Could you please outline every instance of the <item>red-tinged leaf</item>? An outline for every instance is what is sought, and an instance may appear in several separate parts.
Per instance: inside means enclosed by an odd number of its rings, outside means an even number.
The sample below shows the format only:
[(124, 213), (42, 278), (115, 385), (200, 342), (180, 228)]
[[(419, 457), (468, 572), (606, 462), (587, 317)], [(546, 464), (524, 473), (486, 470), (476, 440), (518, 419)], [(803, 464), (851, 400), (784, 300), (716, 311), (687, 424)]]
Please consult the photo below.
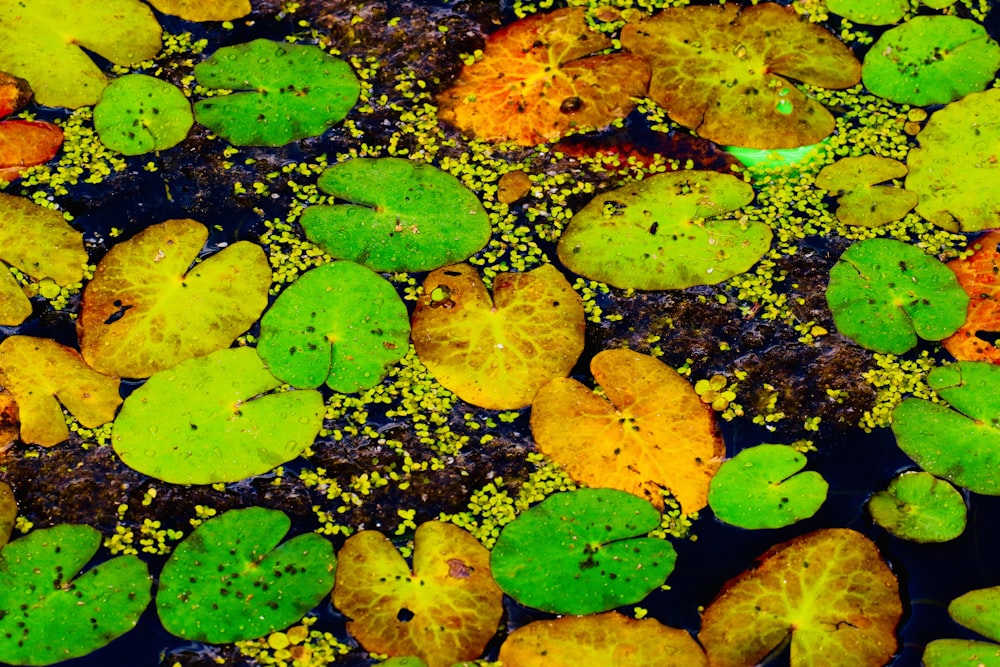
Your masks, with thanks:
[(1000, 331), (1000, 254), (997, 249), (1000, 242), (1000, 231), (992, 231), (974, 242), (975, 253), (967, 258), (953, 260), (948, 265), (957, 275), (959, 283), (970, 297), (966, 322), (957, 332), (942, 342), (945, 347), (957, 360), (1000, 362), (1000, 349), (993, 342)]
[(57, 125), (42, 121), (9, 120), (0, 123), (0, 180), (9, 181), (19, 178), (23, 169), (49, 161), (57, 154), (63, 142), (63, 132)]
[(5, 72), (0, 72), (0, 118), (16, 112), (28, 104), (33, 94), (29, 83), (24, 79), (9, 74)]
[[(623, 164), (632, 158), (637, 165), (647, 167), (653, 165), (657, 155), (677, 163), (677, 168), (700, 170), (711, 170), (729, 173), (740, 164), (739, 160), (712, 142), (684, 131), (652, 132), (645, 136), (639, 136), (626, 129), (614, 129), (598, 136), (582, 135), (568, 137), (555, 145), (552, 150), (574, 157), (618, 156)], [(668, 161), (668, 167), (675, 169)], [(693, 165), (686, 166), (689, 160)]]

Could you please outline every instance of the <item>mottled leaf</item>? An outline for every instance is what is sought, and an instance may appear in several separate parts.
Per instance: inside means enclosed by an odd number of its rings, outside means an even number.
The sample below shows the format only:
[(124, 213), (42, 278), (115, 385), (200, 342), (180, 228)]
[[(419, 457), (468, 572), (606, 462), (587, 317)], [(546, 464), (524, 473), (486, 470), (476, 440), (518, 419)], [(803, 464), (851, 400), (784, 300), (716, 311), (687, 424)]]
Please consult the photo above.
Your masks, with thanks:
[(961, 494), (947, 481), (940, 480), (927, 472), (906, 472), (893, 478), (885, 490), (877, 492), (869, 499), (868, 508), (874, 522), (899, 538), (922, 543), (945, 542), (956, 538), (962, 534), (966, 525), (966, 506)]
[(1000, 586), (994, 586), (970, 591), (952, 600), (948, 607), (949, 615), (958, 623), (990, 639), (1000, 642)]
[(919, 197), (916, 193), (893, 186), (877, 185), (883, 182), (904, 177), (907, 173), (906, 166), (896, 160), (874, 155), (865, 155), (858, 157), (847, 157), (823, 168), (816, 177), (816, 186), (839, 196), (837, 200), (838, 206), (836, 213), (838, 219), (846, 224), (875, 227), (901, 219), (917, 205)]
[(956, 275), (960, 284), (970, 297), (966, 322), (952, 335), (941, 343), (958, 360), (1000, 362), (1000, 349), (994, 344), (1000, 331), (1000, 251), (1000, 231), (991, 231), (969, 245), (975, 252), (970, 256), (953, 260), (947, 265)]
[(63, 131), (56, 125), (43, 121), (9, 120), (0, 122), (0, 181), (10, 181), (19, 178), (26, 168), (47, 162), (57, 154), (63, 142)]
[(33, 95), (30, 85), (25, 79), (0, 71), (0, 118), (12, 114), (24, 108), (30, 101)]
[(209, 3), (202, 0), (149, 0), (150, 4), (163, 13), (180, 17), (188, 21), (200, 22), (213, 21), (225, 21), (242, 17), (250, 13), (252, 9), (250, 0), (213, 0)]
[(114, 80), (104, 91), (100, 102), (94, 109), (94, 125), (102, 142), (110, 148), (126, 155), (136, 155), (170, 148), (184, 140), (194, 121), (189, 101), (177, 87), (167, 82), (143, 74), (129, 74)]

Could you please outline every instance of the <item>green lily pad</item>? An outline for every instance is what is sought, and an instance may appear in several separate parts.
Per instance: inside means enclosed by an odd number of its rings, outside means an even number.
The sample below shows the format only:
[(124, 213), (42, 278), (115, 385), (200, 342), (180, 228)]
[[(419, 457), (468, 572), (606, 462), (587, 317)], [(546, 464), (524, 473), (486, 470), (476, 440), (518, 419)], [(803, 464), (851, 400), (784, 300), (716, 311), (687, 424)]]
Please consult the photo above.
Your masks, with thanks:
[[(970, 591), (952, 600), (948, 607), (949, 615), (958, 623), (992, 640), (1000, 642), (1000, 585)], [(964, 639), (939, 639), (929, 643), (924, 652), (922, 665), (929, 667), (1000, 667), (1000, 644)]]
[(991, 89), (981, 93), (972, 93), (934, 113), (918, 136), (920, 147), (908, 152), (907, 164), (909, 171), (905, 184), (906, 188), (919, 194), (920, 199), (916, 212), (939, 227), (952, 231), (968, 232), (995, 228), (1000, 214), (1000, 188), (982, 186), (1000, 181), (1000, 162), (997, 158), (996, 147), (1000, 140), (1000, 89)]
[(964, 323), (969, 299), (953, 272), (945, 265), (916, 247), (893, 239), (875, 238), (856, 243), (846, 250), (830, 272), (830, 282), (825, 295), (838, 330), (863, 347), (882, 353), (900, 354), (914, 347), (918, 337), (936, 342), (951, 335)]
[(825, 0), (826, 9), (834, 14), (844, 17), (853, 22), (868, 25), (886, 25), (896, 23), (903, 18), (910, 7), (910, 0)]
[(925, 667), (1000, 667), (1000, 644), (996, 644), (973, 640), (951, 639), (940, 639), (928, 642), (923, 655), (921, 664)]
[(799, 472), (806, 464), (806, 457), (788, 445), (763, 444), (742, 451), (722, 465), (711, 481), (708, 498), (709, 504), (717, 518), (729, 524), (748, 529), (779, 528), (790, 525), (814, 515), (826, 500), (828, 485), (824, 478), (816, 471)]
[(433, 166), (401, 158), (357, 158), (331, 166), (320, 177), (318, 185), (321, 190), (346, 202), (342, 204), (310, 206), (299, 220), (308, 238), (319, 245), (335, 258), (352, 260), (376, 271), (426, 271), (462, 261), (483, 248), (489, 239), (491, 228), (489, 217), (478, 198), (455, 177)]
[(126, 155), (136, 155), (170, 148), (184, 140), (194, 121), (189, 101), (176, 86), (150, 76), (138, 74), (129, 74), (116, 79), (104, 91), (100, 103), (94, 108), (94, 125), (102, 142), (110, 148)]
[(873, 495), (869, 501), (868, 508), (874, 522), (897, 537), (921, 543), (944, 542), (957, 538), (965, 529), (967, 512), (965, 503), (960, 493), (949, 483), (925, 472), (908, 472), (895, 477), (884, 490)]
[(291, 528), (291, 521), (284, 512), (258, 507), (229, 511), (202, 524), (176, 547), (161, 573), (156, 600), (157, 612), (165, 629), (175, 635), (192, 641), (226, 643), (257, 638), (295, 623), (324, 599), (333, 588), (337, 561), (331, 543), (315, 533), (305, 533), (278, 545)]
[(817, 174), (816, 186), (839, 196), (836, 214), (839, 220), (847, 224), (869, 227), (876, 227), (901, 219), (918, 204), (919, 197), (916, 193), (893, 186), (876, 185), (894, 179), (901, 178), (907, 174), (907, 166), (895, 160), (875, 155), (864, 155), (859, 157), (847, 157), (825, 167)]
[(331, 389), (343, 393), (352, 393), (372, 387), (384, 377), (389, 367), (404, 356), (407, 350), (410, 330), (407, 309), (391, 284), (373, 271), (354, 263), (342, 261), (324, 265), (306, 272), (284, 291), (263, 317), (257, 351), (275, 376), (297, 388), (316, 388), (325, 382)]
[(908, 398), (895, 408), (891, 425), (899, 447), (926, 471), (977, 493), (988, 495), (1000, 495), (1000, 477), (995, 473), (1000, 467), (1000, 434), (994, 422), (1000, 410), (1000, 398), (996, 389), (1000, 386), (1000, 366), (985, 362), (960, 362), (936, 368), (927, 376), (927, 383), (952, 407), (922, 399)]
[(133, 628), (150, 600), (152, 583), (146, 564), (134, 556), (121, 556), (104, 562), (78, 574), (97, 552), (101, 542), (101, 534), (90, 526), (64, 524), (37, 530), (7, 544), (0, 552), (0, 645), (0, 661), (17, 665), (50, 665), (86, 655), (104, 646)]
[(73, 0), (33, 0), (24, 3), (6, 0), (0, 3), (0, 69), (28, 80), (39, 104), (74, 108), (97, 104), (107, 83), (106, 76), (83, 49), (96, 53), (117, 65), (128, 66), (153, 57), (161, 49), (161, 28), (150, 8), (138, 0), (106, 0), (84, 3)]
[(985, 27), (974, 21), (953, 16), (918, 16), (884, 33), (866, 54), (862, 69), (863, 82), (870, 92), (898, 103), (920, 106), (949, 103), (970, 93), (984, 90), (993, 79), (1000, 64), (1000, 47), (988, 34)]
[(560, 260), (574, 273), (618, 287), (651, 290), (680, 289), (697, 285), (716, 284), (751, 268), (769, 248), (772, 236), (770, 228), (762, 223), (745, 223), (724, 215), (742, 208), (753, 199), (752, 187), (734, 176), (711, 171), (679, 171), (655, 175), (597, 196), (573, 217), (560, 239), (557, 249)]
[(668, 541), (644, 536), (659, 525), (660, 515), (646, 500), (617, 489), (582, 489), (554, 494), (522, 514), (503, 529), (493, 548), (490, 564), (494, 576), (503, 591), (525, 606), (559, 614), (583, 615), (606, 611), (619, 606), (637, 602), (661, 585), (674, 569), (677, 553)]
[(199, 83), (209, 88), (236, 90), (230, 94), (215, 96), (197, 102), (194, 107), (196, 120), (236, 146), (280, 146), (305, 138), (320, 135), (347, 115), (360, 97), (360, 84), (351, 67), (344, 61), (329, 55), (318, 46), (292, 44), (259, 39), (250, 42), (222, 48), (193, 69)]
[(253, 348), (235, 348), (188, 360), (170, 369), (157, 373), (127, 398), (113, 426), (112, 441), (114, 448), (125, 464), (140, 472), (164, 481), (180, 484), (205, 484), (236, 481), (266, 472), (296, 457), (313, 442), (321, 426), (324, 413), (323, 399), (317, 391), (302, 390), (273, 393), (282, 383), (267, 371)]

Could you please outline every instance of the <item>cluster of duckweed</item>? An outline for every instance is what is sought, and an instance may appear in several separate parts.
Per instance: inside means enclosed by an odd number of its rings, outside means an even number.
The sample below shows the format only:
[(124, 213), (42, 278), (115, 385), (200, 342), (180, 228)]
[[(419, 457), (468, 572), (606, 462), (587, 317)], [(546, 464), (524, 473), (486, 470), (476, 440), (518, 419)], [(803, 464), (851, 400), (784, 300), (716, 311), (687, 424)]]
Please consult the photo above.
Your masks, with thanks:
[[(616, 24), (620, 21), (629, 20), (638, 12), (652, 13), (654, 11), (674, 7), (682, 7), (690, 4), (691, 0), (613, 0), (609, 2), (605, 0), (567, 0), (566, 5), (586, 8), (591, 16), (601, 22)], [(516, 0), (513, 4), (513, 11), (518, 18), (523, 18), (531, 14), (551, 10), (555, 4), (552, 0), (527, 1)], [(614, 25), (614, 29), (620, 29), (620, 25)]]
[[(697, 541), (697, 536), (693, 531), (693, 527), (699, 516), (698, 511), (687, 515), (683, 512), (677, 500), (664, 489), (663, 494), (664, 509), (662, 512), (659, 526), (650, 533), (650, 537), (657, 537), (663, 539), (689, 539), (693, 541)], [(663, 586), (664, 590), (670, 586)]]
[(110, 445), (111, 439), (112, 421), (94, 428), (88, 428), (79, 423), (76, 417), (66, 410), (62, 411), (70, 433), (79, 438), (81, 447), (86, 450), (94, 446), (103, 446)]
[(352, 647), (341, 642), (331, 633), (313, 629), (318, 618), (308, 615), (299, 623), (283, 631), (272, 632), (264, 638), (235, 642), (236, 647), (242, 655), (255, 660), (257, 664), (278, 667), (323, 667), (333, 663), (351, 651)]
[(198, 58), (208, 46), (208, 39), (195, 39), (190, 32), (174, 33), (164, 32), (162, 36), (162, 48), (155, 58), (137, 63), (127, 67), (112, 64), (111, 71), (118, 76), (137, 73), (144, 74), (173, 82), (188, 98), (193, 95), (206, 96), (217, 92), (205, 89), (196, 83), (192, 71)]
[(860, 426), (869, 433), (875, 428), (888, 427), (892, 420), (892, 412), (906, 397), (912, 397), (929, 400), (936, 403), (941, 401), (936, 392), (927, 385), (926, 377), (937, 365), (936, 360), (925, 350), (918, 355), (908, 358), (890, 354), (874, 354), (875, 368), (864, 373), (865, 380), (877, 391), (875, 405), (862, 416)]
[(717, 373), (709, 378), (696, 381), (694, 387), (695, 391), (703, 403), (710, 405), (716, 412), (725, 412), (736, 398), (736, 394), (732, 386), (728, 387), (729, 379), (725, 376)]

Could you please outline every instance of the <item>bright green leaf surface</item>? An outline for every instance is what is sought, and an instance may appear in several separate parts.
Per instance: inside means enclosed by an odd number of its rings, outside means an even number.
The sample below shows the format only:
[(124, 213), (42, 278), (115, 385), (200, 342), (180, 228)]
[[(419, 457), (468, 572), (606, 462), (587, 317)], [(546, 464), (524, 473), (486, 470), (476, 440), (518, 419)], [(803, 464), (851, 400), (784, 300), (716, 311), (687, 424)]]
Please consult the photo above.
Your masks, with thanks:
[(966, 524), (966, 506), (961, 494), (949, 483), (925, 472), (908, 472), (895, 477), (884, 490), (873, 495), (869, 501), (868, 507), (874, 522), (897, 537), (922, 543), (943, 542), (956, 538), (964, 531)]
[(883, 353), (902, 354), (916, 345), (918, 336), (928, 340), (940, 340), (954, 333), (965, 321), (969, 298), (950, 269), (915, 246), (892, 239), (877, 238), (856, 243), (846, 250), (830, 272), (830, 281), (826, 297), (838, 330), (865, 348)]
[(343, 393), (352, 393), (372, 387), (384, 377), (390, 365), (402, 358), (408, 349), (409, 325), (407, 309), (391, 284), (373, 271), (351, 262), (333, 262), (308, 271), (284, 291), (262, 319), (258, 352), (272, 373), (284, 381), (298, 388), (316, 388), (325, 382), (333, 390)]
[(221, 49), (193, 69), (199, 83), (209, 88), (233, 89), (234, 93), (203, 99), (195, 104), (195, 116), (198, 122), (237, 146), (280, 146), (300, 139), (320, 135), (347, 115), (359, 97), (360, 85), (351, 67), (344, 61), (329, 55), (318, 46), (290, 44), (261, 39)]
[(853, 22), (868, 25), (884, 25), (896, 23), (903, 17), (910, 6), (909, 0), (825, 0), (826, 7), (830, 12), (848, 19)]
[(492, 551), (491, 568), (499, 586), (521, 604), (548, 612), (578, 615), (596, 613), (639, 601), (664, 582), (674, 568), (677, 553), (668, 541), (643, 536), (659, 525), (659, 514), (646, 500), (617, 489), (582, 489), (555, 494), (522, 514), (503, 529)]
[(308, 237), (336, 258), (353, 260), (377, 271), (426, 271), (462, 261), (481, 249), (489, 239), (491, 226), (488, 215), (476, 196), (455, 177), (433, 166), (401, 158), (357, 158), (329, 167), (317, 181), (321, 190), (345, 202), (341, 204), (312, 206), (306, 209), (300, 221)]
[(146, 564), (134, 556), (121, 556), (102, 563), (77, 576), (80, 571), (96, 553), (101, 542), (101, 534), (90, 526), (63, 524), (51, 528), (36, 530), (6, 545), (0, 553), (0, 608), (4, 612), (0, 618), (0, 661), (19, 665), (49, 665), (86, 655), (102, 647), (133, 628), (150, 600), (151, 582)]
[(952, 600), (948, 607), (949, 615), (958, 623), (990, 639), (1000, 642), (1000, 586), (994, 586), (970, 591)]
[(253, 348), (235, 348), (192, 359), (154, 375), (127, 399), (115, 422), (112, 437), (113, 446), (125, 464), (154, 478), (178, 484), (205, 484), (235, 481), (263, 473), (296, 457), (314, 440), (322, 424), (324, 409), (321, 394), (311, 390), (288, 391), (262, 395), (278, 388), (282, 383), (267, 371)]
[(153, 77), (139, 74), (129, 74), (116, 79), (105, 89), (100, 102), (94, 109), (94, 125), (102, 142), (110, 148), (126, 155), (137, 155), (157, 150), (165, 150), (184, 140), (193, 123), (193, 117), (189, 101), (176, 86)]
[(922, 106), (934, 104), (945, 104), (987, 87), (1000, 65), (1000, 45), (990, 38), (983, 26), (972, 20), (940, 15), (936, 16), (919, 16), (883, 34), (869, 50), (864, 60), (862, 72), (864, 85), (873, 93), (898, 103)]
[(722, 465), (711, 481), (708, 498), (711, 507), (717, 518), (729, 524), (749, 529), (780, 528), (814, 515), (827, 498), (828, 484), (820, 474), (814, 471), (799, 473), (806, 464), (806, 456), (787, 445), (763, 444), (742, 451)]
[(649, 290), (682, 289), (690, 286), (716, 284), (747, 270), (769, 249), (772, 235), (768, 227), (760, 222), (741, 223), (734, 216), (720, 217), (739, 209), (753, 200), (753, 188), (735, 176), (709, 171), (679, 171), (655, 175), (597, 196), (573, 217), (560, 239), (557, 250), (560, 260), (574, 273), (619, 287)]
[(105, 76), (84, 49), (94, 52), (116, 64), (126, 66), (154, 57), (161, 48), (161, 28), (150, 8), (138, 0), (102, 0), (98, 2), (80, 2), (76, 0), (0, 0), (0, 69), (29, 80), (39, 104), (74, 108), (96, 104), (107, 83)]
[(290, 529), (291, 521), (282, 511), (251, 507), (227, 512), (205, 522), (177, 546), (162, 570), (156, 600), (157, 611), (165, 629), (175, 635), (193, 641), (224, 643), (256, 638), (291, 625), (320, 603), (333, 587), (337, 562), (330, 541), (313, 533), (305, 533), (278, 545)]
[(953, 639), (939, 639), (931, 642), (926, 646), (922, 659), (923, 667), (1000, 667), (1000, 645), (980, 641)]

